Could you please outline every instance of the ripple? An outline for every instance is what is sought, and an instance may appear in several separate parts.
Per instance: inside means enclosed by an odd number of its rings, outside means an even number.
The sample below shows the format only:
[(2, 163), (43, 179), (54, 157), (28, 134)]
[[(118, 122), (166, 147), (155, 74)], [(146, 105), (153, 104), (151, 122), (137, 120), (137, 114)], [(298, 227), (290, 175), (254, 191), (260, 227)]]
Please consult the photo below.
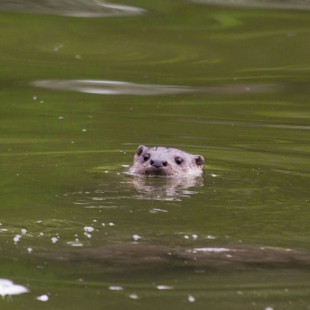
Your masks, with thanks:
[(102, 80), (43, 80), (39, 81), (36, 81), (32, 83), (33, 86), (57, 90), (61, 90), (74, 91), (85, 93), (107, 95), (164, 95), (171, 94), (193, 92), (192, 88), (181, 86), (160, 85), (144, 84), (139, 84), (135, 83), (118, 81)]
[(189, 0), (192, 2), (203, 4), (208, 4), (220, 6), (238, 7), (253, 8), (279, 9), (287, 9), (306, 10), (310, 9), (310, 0), (283, 0), (285, 1), (277, 0), (256, 0), (252, 1), (244, 0)]
[(310, 126), (306, 125), (300, 125), (280, 124), (274, 124), (260, 123), (256, 123), (237, 121), (224, 121), (204, 120), (189, 119), (185, 120), (180, 120), (183, 122), (198, 123), (200, 124), (215, 125), (225, 126), (238, 127), (261, 128), (281, 129), (292, 130), (310, 130)]
[(261, 93), (267, 93), (279, 90), (280, 86), (275, 84), (231, 84), (220, 86), (194, 87), (186, 86), (150, 84), (142, 84), (122, 81), (100, 80), (40, 80), (31, 82), (32, 86), (56, 90), (75, 91), (85, 93), (105, 95), (139, 95), (144, 96), (165, 95), (187, 93), (197, 93), (224, 94)]
[(106, 17), (127, 16), (138, 15), (146, 13), (146, 10), (139, 8), (130, 6), (111, 4), (112, 3), (101, 2), (97, 0), (39, 0), (41, 1), (33, 0), (17, 0), (13, 1), (9, 0), (2, 0), (0, 8), (1, 11), (8, 11), (41, 14), (49, 14), (76, 17)]

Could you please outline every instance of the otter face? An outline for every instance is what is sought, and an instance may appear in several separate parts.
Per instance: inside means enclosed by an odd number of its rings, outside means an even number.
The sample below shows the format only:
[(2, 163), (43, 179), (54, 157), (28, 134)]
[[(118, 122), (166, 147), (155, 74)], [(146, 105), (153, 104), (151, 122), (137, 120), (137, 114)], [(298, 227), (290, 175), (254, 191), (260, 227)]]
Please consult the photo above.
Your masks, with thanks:
[(133, 174), (144, 175), (169, 176), (174, 176), (201, 175), (203, 171), (204, 158), (200, 155), (193, 155), (178, 149), (173, 148), (159, 147), (152, 147), (150, 148), (140, 144), (134, 157), (134, 162), (132, 166), (129, 171)]

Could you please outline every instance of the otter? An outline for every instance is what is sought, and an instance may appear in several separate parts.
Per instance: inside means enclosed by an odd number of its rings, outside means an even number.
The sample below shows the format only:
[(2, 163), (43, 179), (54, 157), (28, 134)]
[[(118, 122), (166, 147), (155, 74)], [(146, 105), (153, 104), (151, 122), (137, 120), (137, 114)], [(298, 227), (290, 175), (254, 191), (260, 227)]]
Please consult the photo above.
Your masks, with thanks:
[(128, 172), (135, 175), (165, 176), (177, 177), (180, 176), (200, 176), (203, 172), (204, 157), (200, 155), (193, 155), (184, 151), (175, 148), (157, 147), (149, 147), (142, 145), (140, 145), (137, 150), (135, 155), (133, 164)]

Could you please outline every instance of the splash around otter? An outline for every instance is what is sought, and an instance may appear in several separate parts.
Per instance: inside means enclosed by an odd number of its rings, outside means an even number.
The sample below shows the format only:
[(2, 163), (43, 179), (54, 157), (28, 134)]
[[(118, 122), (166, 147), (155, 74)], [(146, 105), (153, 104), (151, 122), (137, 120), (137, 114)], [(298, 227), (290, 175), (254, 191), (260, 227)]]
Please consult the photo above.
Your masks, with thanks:
[(204, 157), (200, 155), (194, 155), (175, 148), (157, 147), (148, 147), (144, 145), (140, 145), (137, 150), (135, 155), (133, 164), (129, 170), (129, 173), (136, 175), (163, 176), (177, 177), (188, 176), (198, 176), (203, 173)]

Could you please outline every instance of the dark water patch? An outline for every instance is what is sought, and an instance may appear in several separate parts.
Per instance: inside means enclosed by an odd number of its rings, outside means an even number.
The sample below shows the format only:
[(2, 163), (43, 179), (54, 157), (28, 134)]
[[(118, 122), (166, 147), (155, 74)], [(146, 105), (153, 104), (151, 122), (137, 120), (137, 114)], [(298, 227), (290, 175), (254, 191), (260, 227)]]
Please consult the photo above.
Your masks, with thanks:
[(114, 245), (102, 247), (90, 248), (84, 248), (76, 250), (55, 252), (51, 253), (40, 253), (39, 255), (49, 259), (73, 262), (92, 262), (104, 265), (112, 265), (121, 267), (131, 266), (131, 268), (152, 268), (155, 266), (163, 268), (169, 266), (191, 268), (189, 267), (212, 269), (217, 268), (221, 269), (230, 268), (234, 270), (242, 268), (306, 268), (310, 267), (310, 253), (308, 252), (290, 249), (276, 248), (268, 248), (243, 247), (237, 248), (215, 247), (199, 247), (190, 249), (180, 248), (171, 248), (167, 246), (160, 245), (140, 244), (129, 244), (127, 245)]
[(275, 9), (280, 9), (287, 10), (291, 9), (298, 10), (310, 10), (310, 0), (283, 0), (285, 1), (277, 0), (256, 0), (252, 1), (244, 0), (189, 0), (189, 1), (202, 4), (209, 4), (213, 5), (222, 6), (243, 8), (252, 8)]
[(121, 81), (99, 80), (42, 80), (40, 81), (35, 81), (31, 83), (33, 86), (55, 90), (74, 91), (85, 93), (105, 95), (135, 95), (144, 96), (167, 95), (173, 94), (194, 93), (227, 94), (238, 94), (261, 93), (269, 93), (277, 91), (281, 89), (281, 85), (263, 83), (253, 84), (255, 83), (243, 84), (231, 84), (220, 86), (194, 87), (190, 86), (165, 85), (153, 84), (141, 84)]
[(39, 1), (33, 0), (23, 0), (7, 1), (1, 1), (0, 10), (2, 11), (6, 11), (41, 14), (49, 14), (66, 16), (77, 17), (107, 17), (126, 16), (139, 15), (147, 12), (143, 9), (131, 6), (112, 4), (113, 3), (102, 2), (98, 0), (43, 0)]

